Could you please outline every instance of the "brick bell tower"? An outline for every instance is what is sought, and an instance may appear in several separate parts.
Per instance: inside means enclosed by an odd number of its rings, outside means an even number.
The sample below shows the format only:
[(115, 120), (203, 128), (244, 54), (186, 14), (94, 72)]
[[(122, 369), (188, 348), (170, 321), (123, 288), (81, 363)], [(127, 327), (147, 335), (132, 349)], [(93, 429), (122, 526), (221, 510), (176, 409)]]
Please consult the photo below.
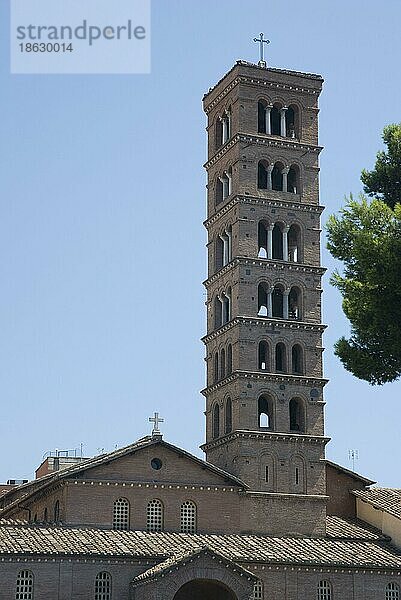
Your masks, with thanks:
[(323, 83), (321, 76), (267, 67), (262, 61), (257, 65), (240, 60), (204, 97), (204, 109), (208, 118), (207, 203), (208, 262), (207, 295), (207, 333), (203, 340), (206, 347), (207, 383), (203, 393), (206, 399), (206, 442), (203, 446), (208, 461), (236, 475), (250, 486), (250, 494), (274, 501), (284, 503), (295, 513), (308, 503), (307, 517), (323, 526), (326, 496), (324, 450), (328, 439), (324, 435), (324, 414), (322, 362), (321, 279), (324, 271), (320, 263), (320, 217), (319, 192), (318, 99)]

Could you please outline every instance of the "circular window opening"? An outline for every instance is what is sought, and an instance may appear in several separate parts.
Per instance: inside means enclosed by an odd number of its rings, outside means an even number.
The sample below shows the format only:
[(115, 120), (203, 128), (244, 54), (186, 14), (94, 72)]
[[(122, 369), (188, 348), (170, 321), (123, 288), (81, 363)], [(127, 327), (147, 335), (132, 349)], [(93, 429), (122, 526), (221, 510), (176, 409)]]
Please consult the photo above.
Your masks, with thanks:
[(162, 467), (162, 463), (161, 459), (157, 458), (153, 458), (151, 461), (151, 467), (156, 470), (160, 470)]

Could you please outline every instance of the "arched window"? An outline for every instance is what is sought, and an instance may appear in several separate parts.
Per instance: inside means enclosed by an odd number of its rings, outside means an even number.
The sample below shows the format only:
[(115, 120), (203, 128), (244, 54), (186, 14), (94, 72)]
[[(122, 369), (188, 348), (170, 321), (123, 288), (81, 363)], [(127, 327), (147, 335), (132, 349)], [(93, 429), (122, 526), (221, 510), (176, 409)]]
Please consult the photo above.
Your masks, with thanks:
[(161, 532), (163, 529), (163, 506), (160, 500), (156, 499), (152, 499), (148, 504), (147, 509), (147, 532)]
[(283, 164), (278, 162), (274, 166), (271, 175), (271, 189), (275, 191), (283, 191), (283, 176), (282, 171), (284, 170), (284, 166)]
[(266, 120), (266, 112), (267, 102), (264, 100), (260, 100), (258, 103), (258, 133), (262, 133), (265, 134), (267, 133)]
[(219, 405), (216, 403), (213, 409), (213, 430), (212, 434), (213, 438), (214, 439), (218, 438), (220, 434), (220, 412)]
[(259, 370), (263, 370), (268, 371), (269, 369), (269, 347), (267, 342), (263, 340), (259, 342), (258, 353), (258, 366)]
[(298, 287), (292, 287), (289, 294), (288, 299), (288, 315), (290, 319), (297, 320), (301, 318), (301, 309), (300, 305), (301, 301), (301, 293)]
[(218, 236), (216, 241), (215, 248), (215, 263), (216, 271), (218, 271), (223, 267), (224, 251), (224, 244), (223, 240), (221, 236)]
[(299, 111), (297, 105), (290, 105), (287, 110), (285, 115), (286, 127), (286, 133), (287, 137), (294, 139), (300, 139), (299, 130)]
[(272, 298), (272, 316), (276, 318), (283, 318), (284, 313), (283, 312), (283, 308), (284, 290), (283, 286), (279, 284), (274, 287)]
[(219, 297), (217, 295), (214, 300), (214, 315), (215, 329), (221, 327), (222, 323), (222, 303)]
[(125, 498), (120, 498), (114, 502), (113, 509), (113, 530), (129, 530), (129, 520), (130, 506), (129, 501)]
[(221, 351), (220, 358), (220, 379), (224, 379), (226, 375), (225, 368), (226, 370), (226, 355), (224, 347)]
[(268, 305), (269, 287), (267, 283), (263, 282), (258, 285), (258, 316), (270, 316), (268, 313)]
[(103, 571), (98, 573), (95, 578), (94, 600), (111, 600), (112, 595), (112, 580), (111, 575), (107, 572)]
[(298, 375), (302, 375), (304, 370), (303, 367), (303, 352), (302, 348), (299, 344), (295, 344), (292, 348), (292, 373)]
[(215, 202), (216, 206), (222, 202), (223, 200), (223, 181), (221, 177), (218, 177), (216, 181), (215, 190)]
[(283, 234), (281, 226), (278, 222), (274, 226), (272, 234), (273, 254), (273, 259), (283, 260)]
[(227, 375), (230, 375), (232, 372), (232, 346), (230, 343), (227, 348)]
[(216, 150), (222, 146), (223, 140), (223, 123), (221, 117), (218, 117), (216, 121), (215, 130), (215, 148)]
[(46, 523), (48, 522), (48, 511), (47, 507), (45, 507), (44, 512), (43, 518), (43, 522)]
[(58, 499), (55, 503), (54, 508), (54, 523), (59, 523), (60, 519), (60, 504)]
[(223, 113), (222, 122), (222, 143), (224, 144), (230, 139), (231, 135), (231, 109), (229, 108)]
[(400, 596), (399, 590), (399, 586), (395, 583), (391, 582), (386, 585), (385, 592), (385, 600), (399, 600)]
[(33, 600), (34, 594), (34, 578), (33, 573), (29, 570), (23, 570), (18, 573), (16, 585), (16, 591), (15, 600)]
[(226, 404), (225, 407), (225, 432), (226, 434), (231, 432), (232, 430), (232, 403), (231, 398), (227, 398)]
[(193, 534), (196, 533), (197, 525), (197, 510), (196, 506), (194, 502), (188, 500), (184, 502), (181, 506), (180, 512), (181, 516), (181, 533), (189, 533)]
[(222, 323), (223, 325), (229, 322), (231, 318), (231, 287), (229, 287), (226, 292), (222, 295)]
[(226, 200), (231, 193), (232, 179), (232, 171), (231, 166), (228, 170), (223, 172), (217, 179), (215, 188), (216, 192), (215, 200), (216, 206), (225, 200)]
[(259, 397), (258, 402), (258, 419), (259, 427), (265, 428), (274, 429), (274, 425), (273, 418), (274, 420), (273, 409), (273, 402), (271, 398), (265, 394), (264, 394)]
[(219, 356), (217, 351), (214, 356), (214, 364), (213, 381), (216, 382), (218, 381), (219, 377)]
[(298, 225), (291, 225), (291, 226), (288, 232), (288, 251), (289, 255), (288, 259), (292, 262), (301, 262), (302, 258), (301, 259), (300, 246), (300, 230)]
[(267, 254), (269, 254), (268, 243), (268, 229), (269, 225), (264, 221), (260, 221), (258, 225), (258, 258), (272, 258)]
[(281, 342), (276, 344), (275, 353), (275, 371), (281, 373), (287, 373), (287, 356), (285, 344)]
[(217, 272), (231, 261), (231, 247), (232, 229), (230, 225), (228, 228), (218, 235), (216, 240), (215, 247), (215, 266)]
[(266, 161), (265, 160), (261, 160), (258, 164), (258, 189), (268, 189), (268, 165)]
[(280, 136), (281, 134), (281, 118), (280, 109), (281, 109), (280, 105), (276, 104), (274, 104), (272, 109), (271, 110), (270, 114), (271, 134)]
[(254, 585), (252, 600), (263, 600), (263, 582), (259, 580)]
[(319, 582), (318, 587), (318, 600), (332, 600), (332, 587), (330, 582), (326, 580), (323, 580)]
[(289, 404), (290, 430), (296, 432), (305, 432), (305, 411), (303, 401), (299, 398), (292, 398)]
[(289, 170), (288, 172), (287, 179), (287, 192), (296, 194), (300, 194), (300, 180), (299, 169), (296, 165), (292, 165)]

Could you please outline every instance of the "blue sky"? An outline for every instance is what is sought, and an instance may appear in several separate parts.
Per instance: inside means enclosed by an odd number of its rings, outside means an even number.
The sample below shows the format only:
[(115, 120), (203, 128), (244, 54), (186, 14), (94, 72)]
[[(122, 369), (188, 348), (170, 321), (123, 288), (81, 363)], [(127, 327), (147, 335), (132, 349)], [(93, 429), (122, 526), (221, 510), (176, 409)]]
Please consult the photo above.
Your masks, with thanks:
[[(205, 120), (201, 107), (202, 94), (238, 59), (258, 60), (258, 49), (251, 39), (262, 30), (271, 41), (267, 57), (271, 66), (321, 73), (326, 80), (320, 106), (320, 143), (326, 147), (321, 157), (321, 203), (326, 206), (325, 217), (342, 207), (345, 193), (360, 191), (359, 171), (372, 167), (384, 124), (400, 121), (401, 81), (399, 75), (401, 5), (396, 0), (386, 0), (385, 6), (369, 0), (260, 2), (232, 0), (152, 0), (152, 71), (150, 75), (112, 76), (22, 76), (9, 74), (7, 2), (0, 4), (0, 134), (1, 168), (0, 271), (2, 290), (0, 297), (0, 381), (2, 402), (0, 479), (31, 477), (47, 450), (83, 447), (87, 455), (126, 444), (149, 432), (148, 416), (156, 409), (165, 417), (164, 434), (168, 440), (198, 454), (204, 438), (204, 403), (199, 391), (204, 385), (203, 347), (199, 339), (205, 332), (203, 280), (206, 272), (205, 235), (202, 224), (205, 215), (205, 176), (202, 166), (206, 156)], [(347, 374), (332, 353), (333, 342), (349, 328), (342, 314), (338, 295), (325, 278), (324, 321), (330, 326), (325, 336), (325, 374), (331, 381), (326, 390), (326, 429), (332, 438), (327, 456), (349, 467), (348, 448), (360, 450), (356, 469), (386, 486), (401, 487), (398, 465), (401, 382), (375, 389)], [(326, 251), (322, 258), (330, 274), (335, 266)]]

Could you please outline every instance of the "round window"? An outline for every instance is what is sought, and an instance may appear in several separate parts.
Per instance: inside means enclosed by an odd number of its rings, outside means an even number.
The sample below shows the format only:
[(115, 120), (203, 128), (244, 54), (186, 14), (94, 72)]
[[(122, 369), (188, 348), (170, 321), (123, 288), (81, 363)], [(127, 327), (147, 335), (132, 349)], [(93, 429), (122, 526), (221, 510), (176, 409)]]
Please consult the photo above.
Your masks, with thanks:
[(153, 458), (151, 461), (151, 467), (156, 470), (160, 470), (162, 467), (162, 463), (161, 459), (157, 458)]

